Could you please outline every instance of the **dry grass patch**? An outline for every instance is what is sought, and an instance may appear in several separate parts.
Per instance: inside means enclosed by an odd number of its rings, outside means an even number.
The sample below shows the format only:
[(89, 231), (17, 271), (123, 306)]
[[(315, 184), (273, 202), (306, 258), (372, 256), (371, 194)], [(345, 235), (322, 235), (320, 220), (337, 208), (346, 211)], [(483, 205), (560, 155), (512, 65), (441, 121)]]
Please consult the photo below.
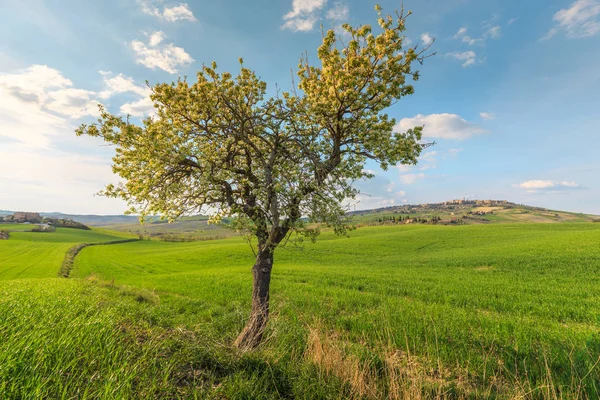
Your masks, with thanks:
[[(362, 360), (350, 351), (348, 341), (343, 340), (339, 334), (335, 332), (327, 333), (318, 328), (309, 327), (308, 341), (305, 358), (314, 364), (327, 375), (336, 377), (348, 385), (350, 389), (350, 399), (390, 399), (394, 400), (407, 399), (447, 399), (466, 398), (476, 390), (474, 384), (470, 382), (467, 371), (452, 370), (438, 362), (432, 362), (421, 357), (416, 356), (407, 351), (395, 349), (388, 345), (381, 343), (375, 355), (384, 361), (383, 366), (377, 367), (374, 362)], [(464, 393), (457, 396), (457, 392)]]
[(358, 357), (351, 349), (352, 342), (344, 339), (340, 333), (323, 329), (321, 323), (309, 328), (307, 346), (304, 357), (326, 375), (335, 377), (348, 385), (349, 394), (344, 393), (344, 398), (359, 399), (378, 399), (405, 400), (434, 399), (438, 400), (455, 399), (534, 399), (555, 400), (567, 398), (572, 399), (588, 399), (583, 384), (589, 374), (595, 373), (600, 361), (600, 357), (584, 378), (574, 379), (568, 387), (558, 385), (553, 378), (553, 374), (549, 366), (551, 361), (544, 356), (546, 368), (542, 380), (533, 385), (526, 373), (510, 371), (501, 361), (493, 362), (495, 348), (485, 351), (494, 365), (492, 374), (479, 376), (463, 366), (445, 366), (440, 359), (435, 360), (413, 354), (408, 350), (395, 349), (390, 340), (380, 342), (375, 348), (361, 349), (372, 355), (371, 361)]

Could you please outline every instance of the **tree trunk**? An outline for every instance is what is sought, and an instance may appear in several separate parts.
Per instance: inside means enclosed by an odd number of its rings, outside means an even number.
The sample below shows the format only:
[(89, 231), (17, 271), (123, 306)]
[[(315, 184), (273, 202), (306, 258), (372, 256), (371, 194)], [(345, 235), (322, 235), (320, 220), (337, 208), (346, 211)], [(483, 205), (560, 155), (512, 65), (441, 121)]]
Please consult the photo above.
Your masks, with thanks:
[(242, 350), (251, 350), (258, 346), (262, 340), (264, 331), (266, 327), (269, 313), (269, 292), (271, 273), (273, 262), (273, 250), (259, 246), (259, 250), (255, 264), (252, 269), (253, 277), (252, 308), (250, 318), (246, 325), (234, 343), (235, 346)]

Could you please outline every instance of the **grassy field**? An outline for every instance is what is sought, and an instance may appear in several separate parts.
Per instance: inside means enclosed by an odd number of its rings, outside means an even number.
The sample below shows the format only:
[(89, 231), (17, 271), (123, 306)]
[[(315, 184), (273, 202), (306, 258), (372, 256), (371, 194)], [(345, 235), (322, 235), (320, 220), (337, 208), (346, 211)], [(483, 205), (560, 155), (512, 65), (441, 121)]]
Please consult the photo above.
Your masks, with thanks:
[(220, 225), (208, 224), (208, 216), (186, 216), (178, 219), (171, 223), (165, 220), (161, 220), (157, 218), (152, 218), (141, 225), (138, 221), (127, 223), (118, 223), (114, 224), (98, 225), (104, 228), (142, 236), (143, 237), (166, 241), (180, 241), (178, 242), (221, 239), (232, 237), (236, 235), (233, 230), (227, 229)]
[(10, 232), (19, 231), (29, 231), (33, 229), (33, 228), (37, 228), (40, 226), (36, 224), (18, 224), (0, 223), (0, 231), (6, 231)]
[[(0, 335), (7, 339), (0, 344), (0, 398), (18, 398), (34, 392), (46, 397), (145, 398), (152, 397), (215, 398), (599, 398), (600, 389), (600, 224), (513, 224), (454, 226), (424, 226), (418, 225), (358, 228), (349, 238), (324, 233), (316, 244), (306, 243), (303, 248), (285, 248), (277, 251), (272, 283), (272, 318), (266, 343), (256, 352), (241, 354), (228, 347), (242, 327), (249, 311), (252, 255), (248, 247), (239, 239), (186, 243), (147, 241), (85, 248), (76, 259), (73, 276), (80, 278), (0, 281)], [(16, 277), (28, 276), (33, 272), (25, 268)], [(12, 238), (4, 243), (19, 245)]]
[[(121, 239), (129, 236), (121, 233), (96, 229), (89, 231), (65, 228), (57, 228), (55, 232), (11, 232), (10, 239), (0, 241), (0, 280), (22, 278), (39, 278), (56, 276), (67, 250), (75, 244), (81, 243), (104, 242)], [(18, 227), (29, 226), (31, 230), (32, 225), (14, 225)]]

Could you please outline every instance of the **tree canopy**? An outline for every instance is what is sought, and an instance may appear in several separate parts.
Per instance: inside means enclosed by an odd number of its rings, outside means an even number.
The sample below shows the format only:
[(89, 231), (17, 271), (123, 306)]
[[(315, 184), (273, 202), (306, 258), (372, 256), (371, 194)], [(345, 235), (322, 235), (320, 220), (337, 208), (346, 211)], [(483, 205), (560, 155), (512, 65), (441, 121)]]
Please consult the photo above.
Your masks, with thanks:
[[(292, 91), (278, 91), (275, 96), (267, 97), (267, 84), (240, 60), (240, 70), (235, 76), (228, 72), (219, 72), (216, 63), (203, 66), (193, 84), (186, 79), (154, 85), (151, 96), (155, 107), (155, 114), (144, 119), (141, 126), (103, 110), (97, 124), (81, 125), (76, 134), (100, 137), (115, 146), (113, 171), (123, 179), (121, 184), (107, 186), (103, 194), (127, 200), (131, 207), (130, 212), (145, 215), (161, 214), (171, 220), (187, 213), (211, 210), (213, 221), (229, 215), (235, 218), (238, 229), (256, 238), (258, 254), (255, 269), (270, 276), (273, 250), (292, 232), (314, 236), (318, 232), (305, 223), (302, 217), (307, 217), (311, 223), (325, 223), (339, 233), (345, 232), (345, 204), (358, 194), (353, 182), (373, 176), (364, 167), (368, 159), (376, 162), (384, 169), (397, 164), (415, 164), (425, 144), (420, 143), (422, 127), (415, 127), (405, 132), (394, 132), (395, 120), (383, 111), (404, 96), (412, 94), (414, 89), (410, 83), (419, 77), (413, 66), (424, 54), (415, 47), (403, 49), (406, 14), (385, 15), (378, 6), (378, 33), (367, 24), (355, 28), (345, 23), (342, 32), (327, 30), (317, 53), (320, 66), (310, 65), (307, 54), (301, 58), (298, 68), (298, 84)], [(260, 335), (238, 340), (238, 344), (248, 347), (259, 341), (267, 316), (259, 329)], [(265, 296), (268, 313), (268, 281)], [(257, 291), (255, 274), (254, 300)]]

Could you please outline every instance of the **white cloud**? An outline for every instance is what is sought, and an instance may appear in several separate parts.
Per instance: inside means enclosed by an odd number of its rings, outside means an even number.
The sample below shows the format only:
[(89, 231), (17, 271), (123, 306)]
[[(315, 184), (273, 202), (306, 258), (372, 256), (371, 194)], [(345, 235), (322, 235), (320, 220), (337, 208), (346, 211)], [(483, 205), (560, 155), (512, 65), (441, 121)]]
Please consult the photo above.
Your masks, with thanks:
[(182, 5), (171, 7), (165, 7), (163, 12), (163, 16), (167, 21), (171, 22), (175, 22), (179, 20), (197, 21), (187, 4), (180, 4)]
[(463, 62), (462, 66), (465, 67), (472, 66), (470, 65), (475, 65), (477, 61), (477, 56), (475, 52), (471, 50), (463, 52), (455, 52), (447, 53), (446, 55), (450, 57), (452, 57), (458, 60)]
[(45, 105), (46, 109), (74, 118), (79, 118), (85, 116), (99, 116), (99, 101), (92, 99), (98, 95), (94, 92), (82, 89), (68, 88), (49, 92), (48, 97), (49, 99)]
[[(313, 30), (316, 24), (323, 16), (321, 11), (327, 4), (327, 0), (293, 0), (292, 5), (292, 10), (283, 16), (284, 22), (280, 29), (288, 29), (297, 32), (307, 32)], [(347, 20), (349, 16), (349, 8), (343, 1), (338, 1), (326, 12), (324, 17), (330, 20), (338, 23)], [(336, 26), (336, 30), (341, 32), (339, 26)]]
[(423, 173), (413, 173), (409, 174), (406, 174), (400, 175), (400, 179), (403, 183), (408, 185), (413, 184), (418, 180), (421, 179), (425, 178), (425, 174)]
[(281, 29), (288, 29), (297, 32), (306, 32), (312, 30), (318, 19), (317, 12), (325, 6), (328, 0), (293, 0), (291, 11), (284, 15), (283, 19), (286, 21), (281, 27)]
[(151, 69), (159, 68), (170, 73), (176, 73), (179, 66), (189, 64), (194, 61), (192, 58), (183, 48), (174, 46), (172, 43), (166, 44), (161, 44), (163, 40), (163, 32), (154, 32), (149, 37), (149, 43), (147, 45), (140, 41), (136, 40), (132, 41), (131, 45), (137, 57), (136, 62), (145, 66)]
[(138, 117), (142, 117), (150, 115), (154, 112), (154, 105), (152, 100), (148, 96), (133, 102), (123, 104), (120, 108), (120, 110), (123, 114), (127, 114), (132, 115)]
[(421, 41), (427, 46), (433, 43), (434, 39), (428, 32), (424, 32), (426, 33), (421, 34)]
[(60, 88), (72, 86), (72, 82), (66, 78), (57, 70), (44, 65), (33, 65), (28, 68), (16, 74), (6, 74), (0, 75), (0, 84), (4, 84), (30, 91), (43, 91), (49, 88)]
[(345, 4), (341, 2), (336, 2), (332, 8), (327, 11), (326, 18), (331, 20), (338, 21), (347, 21), (349, 17), (349, 7)]
[(484, 37), (489, 37), (493, 39), (496, 39), (500, 37), (501, 36), (500, 33), (501, 27), (499, 26), (492, 26), (488, 28), (488, 30), (484, 33)]
[(577, 0), (571, 4), (570, 8), (562, 9), (555, 13), (553, 19), (557, 24), (541, 39), (547, 39), (553, 36), (560, 31), (564, 31), (569, 38), (581, 38), (590, 37), (600, 33), (600, 0)]
[[(54, 123), (63, 124), (62, 120), (53, 115), (58, 114), (72, 118), (78, 118), (89, 115), (94, 116), (99, 116), (97, 96), (95, 92), (74, 88), (72, 81), (66, 78), (57, 70), (44, 65), (33, 65), (25, 69), (11, 74), (0, 74), (0, 88), (2, 95), (0, 102), (0, 113), (5, 114), (7, 119), (18, 120), (22, 115), (26, 126), (39, 121), (50, 126)], [(26, 141), (27, 139), (16, 137), (14, 132), (22, 130), (17, 126), (11, 124), (10, 130), (5, 122), (0, 136), (11, 136), (20, 141)]]
[[(4, 138), (15, 141), (29, 147), (41, 148), (48, 147), (51, 143), (50, 137), (60, 135), (68, 124), (66, 119), (52, 114), (42, 109), (42, 105), (37, 101), (27, 101), (13, 95), (13, 93), (4, 86), (0, 84), (0, 139)], [(4, 143), (0, 147), (4, 148)]]
[(482, 119), (485, 120), (493, 120), (496, 118), (494, 114), (493, 113), (485, 112), (480, 112), (479, 114)]
[(291, 30), (295, 32), (306, 32), (312, 30), (318, 18), (312, 16), (305, 18), (297, 18), (291, 19), (285, 22), (281, 27), (281, 29), (287, 29)]
[(143, 96), (148, 96), (150, 93), (150, 89), (146, 86), (136, 85), (133, 79), (122, 74), (113, 77), (111, 72), (99, 71), (103, 78), (106, 89), (98, 94), (103, 98), (108, 98), (116, 94), (131, 92)]
[(289, 20), (295, 18), (305, 16), (311, 14), (325, 6), (328, 0), (293, 0), (292, 7), (292, 11), (288, 12), (284, 17), (285, 20)]
[(467, 32), (467, 28), (465, 27), (461, 27), (453, 37), (454, 39), (458, 39), (462, 42), (467, 44), (471, 46), (476, 44), (479, 43), (483, 43), (483, 39), (476, 39), (466, 34)]
[(481, 39), (473, 38), (467, 35), (466, 35), (461, 38), (461, 40), (462, 42), (467, 44), (470, 46), (472, 46), (476, 44), (483, 44), (483, 39)]
[(158, 31), (149, 35), (149, 45), (152, 47), (154, 47), (161, 43), (164, 39), (164, 34), (162, 31)]
[(423, 133), (424, 138), (444, 139), (455, 140), (463, 140), (479, 134), (489, 133), (488, 131), (477, 125), (469, 122), (455, 114), (443, 113), (441, 114), (434, 114), (424, 115), (420, 114), (412, 118), (404, 118), (397, 123), (395, 127), (395, 131), (403, 132), (416, 126), (424, 126)]
[(466, 34), (467, 30), (467, 28), (465, 27), (461, 27), (453, 37), (454, 39), (458, 39), (462, 37)]
[(551, 192), (557, 192), (566, 190), (581, 189), (581, 185), (573, 181), (564, 181), (542, 180), (529, 180), (514, 186), (523, 189), (530, 193)]
[(147, 86), (137, 85), (133, 79), (122, 74), (113, 77), (111, 72), (101, 71), (100, 72), (103, 77), (106, 88), (107, 89), (99, 93), (102, 98), (108, 98), (116, 94), (127, 93), (132, 93), (140, 97), (137, 100), (123, 104), (120, 108), (121, 113), (132, 115), (138, 117), (143, 117), (152, 114), (154, 110), (153, 103), (149, 96), (153, 91)]
[(485, 23), (486, 30), (485, 30), (480, 38), (475, 38), (467, 35), (467, 27), (461, 27), (453, 37), (453, 39), (459, 40), (463, 43), (470, 45), (468, 46), (480, 45), (484, 45), (487, 38), (488, 39), (497, 39), (501, 36), (500, 34), (501, 26), (493, 26), (489, 23)]
[(176, 6), (164, 6), (162, 9), (154, 5), (160, 1), (138, 0), (142, 10), (144, 13), (155, 16), (170, 22), (174, 22), (187, 20), (192, 22), (196, 21), (196, 19), (186, 2)]

